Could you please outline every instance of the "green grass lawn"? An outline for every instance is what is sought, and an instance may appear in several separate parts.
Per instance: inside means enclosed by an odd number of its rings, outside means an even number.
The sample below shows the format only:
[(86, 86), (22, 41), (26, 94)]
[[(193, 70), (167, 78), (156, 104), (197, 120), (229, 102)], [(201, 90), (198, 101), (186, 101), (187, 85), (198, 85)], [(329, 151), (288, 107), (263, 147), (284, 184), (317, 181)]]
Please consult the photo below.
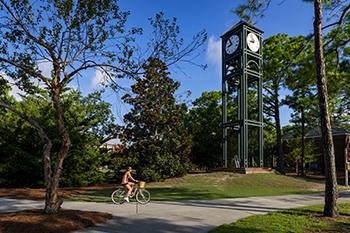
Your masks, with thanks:
[[(322, 182), (273, 174), (251, 174), (245, 175), (223, 172), (216, 173), (194, 174), (185, 176), (181, 178), (175, 178), (167, 180), (163, 182), (159, 182), (147, 184), (146, 188), (151, 192), (152, 200), (155, 201), (195, 199), (207, 199), (230, 198), (257, 196), (268, 196), (294, 194), (304, 194), (313, 192), (322, 191), (323, 187)], [(92, 190), (70, 197), (69, 200), (91, 201), (104, 202), (110, 202), (110, 195), (113, 191), (113, 187), (97, 190)]]
[(271, 213), (264, 215), (257, 215), (238, 220), (237, 222), (223, 225), (208, 232), (211, 233), (271, 233), (275, 232), (282, 233), (314, 233), (319, 232), (346, 233), (350, 232), (350, 203), (340, 203), (338, 205), (340, 212), (340, 217), (334, 219), (330, 218), (322, 217), (323, 205), (313, 206)]

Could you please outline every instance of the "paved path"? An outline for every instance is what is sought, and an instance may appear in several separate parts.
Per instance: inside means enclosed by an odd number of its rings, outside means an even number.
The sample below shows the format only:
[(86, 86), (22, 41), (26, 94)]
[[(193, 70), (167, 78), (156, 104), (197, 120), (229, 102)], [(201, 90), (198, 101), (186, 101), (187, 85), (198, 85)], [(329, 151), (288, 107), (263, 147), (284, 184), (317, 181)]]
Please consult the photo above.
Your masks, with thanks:
[[(87, 202), (64, 202), (63, 208), (106, 212), (111, 213), (114, 217), (104, 225), (98, 226), (87, 230), (76, 232), (79, 233), (87, 232), (92, 233), (189, 233), (203, 233), (215, 227), (225, 223), (229, 223), (248, 216), (256, 214), (264, 214), (269, 212), (309, 205), (319, 204), (323, 202), (323, 194), (312, 194), (308, 195), (293, 195), (269, 197), (256, 197), (214, 200), (209, 201), (205, 200), (180, 201), (166, 202), (155, 202), (145, 205), (138, 205), (138, 213), (136, 213), (136, 203), (129, 203), (118, 206), (112, 204)], [(32, 208), (43, 208), (43, 203), (37, 201), (6, 199), (0, 197), (0, 212), (10, 212), (23, 209)], [(341, 192), (340, 199), (350, 201), (350, 191)]]

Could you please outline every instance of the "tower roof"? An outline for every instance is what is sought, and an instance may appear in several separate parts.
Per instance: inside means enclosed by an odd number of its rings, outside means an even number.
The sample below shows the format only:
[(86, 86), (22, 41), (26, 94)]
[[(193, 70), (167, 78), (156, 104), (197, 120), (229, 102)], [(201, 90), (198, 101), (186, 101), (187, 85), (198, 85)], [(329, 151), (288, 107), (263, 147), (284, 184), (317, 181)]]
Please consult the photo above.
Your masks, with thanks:
[(242, 21), (240, 21), (225, 32), (223, 34), (221, 37), (223, 37), (230, 32), (233, 31), (237, 28), (243, 25), (245, 25), (261, 33), (263, 33), (263, 31), (250, 24), (246, 22), (241, 20)]

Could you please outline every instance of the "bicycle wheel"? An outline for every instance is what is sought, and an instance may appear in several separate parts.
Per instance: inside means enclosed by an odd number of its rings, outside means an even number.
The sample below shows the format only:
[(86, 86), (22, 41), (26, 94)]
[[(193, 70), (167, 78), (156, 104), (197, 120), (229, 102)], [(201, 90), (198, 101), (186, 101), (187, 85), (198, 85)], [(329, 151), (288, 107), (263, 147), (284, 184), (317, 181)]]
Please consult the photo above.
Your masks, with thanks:
[(114, 204), (122, 204), (125, 200), (124, 201), (125, 194), (125, 190), (121, 188), (117, 189), (111, 194), (111, 199)]
[(136, 200), (141, 204), (148, 204), (146, 203), (150, 202), (151, 196), (150, 192), (144, 189), (139, 189), (136, 195)]

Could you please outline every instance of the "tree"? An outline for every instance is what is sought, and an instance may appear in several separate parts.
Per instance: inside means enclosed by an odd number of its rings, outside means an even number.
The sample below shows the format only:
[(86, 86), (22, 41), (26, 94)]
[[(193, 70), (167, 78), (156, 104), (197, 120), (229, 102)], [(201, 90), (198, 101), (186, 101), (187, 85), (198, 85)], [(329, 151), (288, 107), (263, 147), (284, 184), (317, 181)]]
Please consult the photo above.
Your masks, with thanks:
[(294, 131), (295, 138), (300, 138), (300, 155), (298, 155), (299, 167), (300, 175), (304, 175), (305, 164), (306, 148), (305, 135), (306, 137), (307, 130), (315, 127), (315, 125), (319, 125), (318, 114), (317, 101), (316, 79), (314, 80), (315, 63), (310, 54), (313, 50), (313, 46), (307, 46), (302, 53), (299, 53), (297, 65), (293, 69), (292, 73), (285, 79), (285, 84), (288, 89), (292, 91), (292, 95), (287, 95), (283, 103), (293, 110), (291, 122), (297, 126)]
[(222, 134), (220, 124), (221, 126), (221, 92), (215, 91), (211, 92), (205, 92), (193, 102), (193, 106), (187, 115), (186, 125), (192, 138), (192, 146), (191, 159), (193, 163), (201, 168), (212, 168), (221, 166), (222, 157), (220, 152), (221, 148)]
[(264, 69), (264, 104), (265, 102), (264, 109), (265, 114), (274, 119), (276, 131), (277, 148), (278, 170), (285, 175), (284, 154), (283, 156), (282, 139), (280, 117), (280, 108), (281, 104), (280, 91), (285, 84), (285, 80), (291, 73), (297, 61), (295, 57), (295, 54), (299, 53), (304, 46), (305, 39), (302, 37), (289, 37), (285, 34), (277, 34), (277, 35), (270, 37), (264, 41)]
[[(326, 1), (326, 5), (332, 10), (330, 12), (340, 13), (339, 20), (326, 26), (322, 27), (322, 0), (304, 0), (309, 2), (314, 1), (314, 11), (315, 15), (314, 28), (314, 38), (315, 48), (314, 53), (316, 64), (316, 76), (318, 92), (318, 96), (320, 109), (320, 118), (322, 130), (322, 137), (324, 145), (324, 157), (326, 166), (326, 183), (324, 215), (332, 217), (337, 216), (336, 200), (337, 198), (337, 188), (334, 153), (334, 147), (332, 137), (332, 131), (330, 121), (330, 115), (328, 107), (328, 94), (326, 82), (326, 76), (323, 52), (323, 41), (322, 30), (328, 28), (336, 26), (341, 27), (345, 20), (347, 15), (350, 11), (350, 4), (340, 0), (332, 1)], [(261, 16), (271, 3), (271, 0), (250, 0), (248, 4), (243, 4), (236, 9), (236, 13), (242, 17), (250, 20), (256, 16)]]
[[(112, 135), (109, 129), (114, 128), (114, 118), (110, 109), (110, 104), (102, 101), (100, 92), (90, 94), (86, 97), (82, 97), (80, 93), (76, 91), (70, 91), (64, 94), (62, 104), (66, 110), (65, 115), (68, 130), (71, 134), (72, 146), (67, 156), (60, 180), (61, 185), (66, 186), (84, 186), (98, 182), (103, 180), (104, 175), (99, 169), (105, 157), (100, 148), (102, 142)], [(0, 117), (0, 149), (1, 153), (0, 186), (25, 187), (42, 187), (43, 183), (43, 175), (41, 171), (43, 164), (41, 151), (42, 143), (39, 138), (33, 137), (36, 132), (28, 123), (16, 114), (5, 110)], [(60, 140), (55, 131), (55, 125), (52, 119), (53, 112), (51, 106), (50, 98), (41, 98), (31, 95), (13, 103), (17, 109), (36, 118), (39, 123), (44, 126), (44, 130), (48, 133), (53, 142), (52, 157), (56, 158)]]
[[(63, 201), (58, 197), (57, 192), (64, 161), (71, 147), (71, 136), (67, 128), (65, 117), (65, 110), (62, 104), (62, 94), (65, 89), (74, 78), (85, 76), (88, 69), (99, 70), (105, 74), (108, 80), (112, 82), (114, 88), (119, 88), (117, 78), (131, 77), (140, 72), (144, 60), (139, 61), (134, 56), (134, 45), (135, 35), (140, 34), (142, 30), (138, 28), (124, 29), (129, 13), (121, 11), (117, 0), (96, 0), (92, 1), (82, 0), (36, 1), (10, 1), (0, 0), (1, 27), (0, 36), (0, 68), (15, 81), (17, 86), (28, 94), (41, 94), (47, 92), (51, 99), (54, 111), (54, 120), (60, 139), (60, 148), (56, 159), (52, 158), (52, 140), (35, 118), (17, 110), (8, 102), (4, 101), (0, 102), (0, 107), (8, 109), (19, 115), (30, 123), (37, 131), (44, 143), (43, 149), (45, 186), (46, 190), (45, 213), (57, 213)], [(157, 14), (155, 20), (151, 22), (154, 29), (154, 36), (148, 48), (149, 53), (164, 57), (169, 63), (174, 64), (189, 56), (195, 50), (202, 45), (206, 38), (206, 32), (198, 33), (189, 44), (184, 45), (183, 41), (176, 38), (179, 32), (175, 19), (171, 21), (164, 18), (162, 14)], [(51, 73), (47, 75), (40, 71), (39, 64), (49, 65)]]
[(125, 126), (121, 135), (122, 139), (128, 146), (128, 156), (131, 160), (132, 166), (136, 167), (137, 172), (139, 177), (147, 181), (156, 181), (165, 179), (170, 177), (181, 176), (185, 174), (189, 167), (189, 157), (191, 145), (191, 141), (184, 124), (185, 110), (182, 104), (177, 104), (174, 95), (175, 91), (179, 88), (180, 83), (172, 80), (169, 76), (167, 65), (158, 58), (150, 58), (144, 68), (145, 72), (144, 77), (138, 78), (136, 83), (132, 87), (132, 91), (133, 95), (127, 94), (123, 96), (123, 100), (132, 106), (131, 112), (124, 116)]
[[(313, 145), (313, 141), (308, 141), (304, 142), (304, 146), (302, 148), (301, 144), (302, 140), (300, 137), (299, 127), (296, 127), (294, 132), (290, 132), (289, 136), (293, 137), (292, 138), (286, 139), (285, 142), (287, 146), (290, 150), (286, 153), (286, 160), (291, 166), (295, 166), (297, 175), (301, 173), (300, 169), (303, 169), (299, 166), (304, 162), (300, 161), (303, 159), (305, 164), (310, 164), (319, 159), (320, 155), (316, 153), (315, 152), (315, 146)], [(301, 151), (304, 150), (304, 152)], [(304, 156), (304, 158), (301, 157)]]
[(350, 65), (349, 61), (350, 23), (345, 23), (339, 28), (335, 28), (328, 32), (325, 36), (325, 44), (324, 48), (325, 52), (325, 64), (327, 72), (327, 79), (329, 95), (329, 105), (332, 115), (331, 120), (333, 125), (337, 127), (343, 127), (350, 123), (349, 112), (350, 108), (349, 101), (349, 91)]
[(325, 166), (326, 184), (325, 193), (326, 191), (325, 197), (324, 216), (334, 217), (338, 215), (336, 204), (337, 198), (337, 183), (335, 163), (334, 147), (332, 133), (332, 128), (330, 120), (330, 114), (328, 108), (328, 93), (326, 79), (326, 74), (325, 67), (323, 46), (322, 23), (322, 0), (315, 0), (314, 2), (315, 18), (314, 23), (315, 45), (315, 52), (314, 52), (316, 64), (316, 70), (317, 84), (319, 104), (320, 109), (321, 127), (322, 135)]

